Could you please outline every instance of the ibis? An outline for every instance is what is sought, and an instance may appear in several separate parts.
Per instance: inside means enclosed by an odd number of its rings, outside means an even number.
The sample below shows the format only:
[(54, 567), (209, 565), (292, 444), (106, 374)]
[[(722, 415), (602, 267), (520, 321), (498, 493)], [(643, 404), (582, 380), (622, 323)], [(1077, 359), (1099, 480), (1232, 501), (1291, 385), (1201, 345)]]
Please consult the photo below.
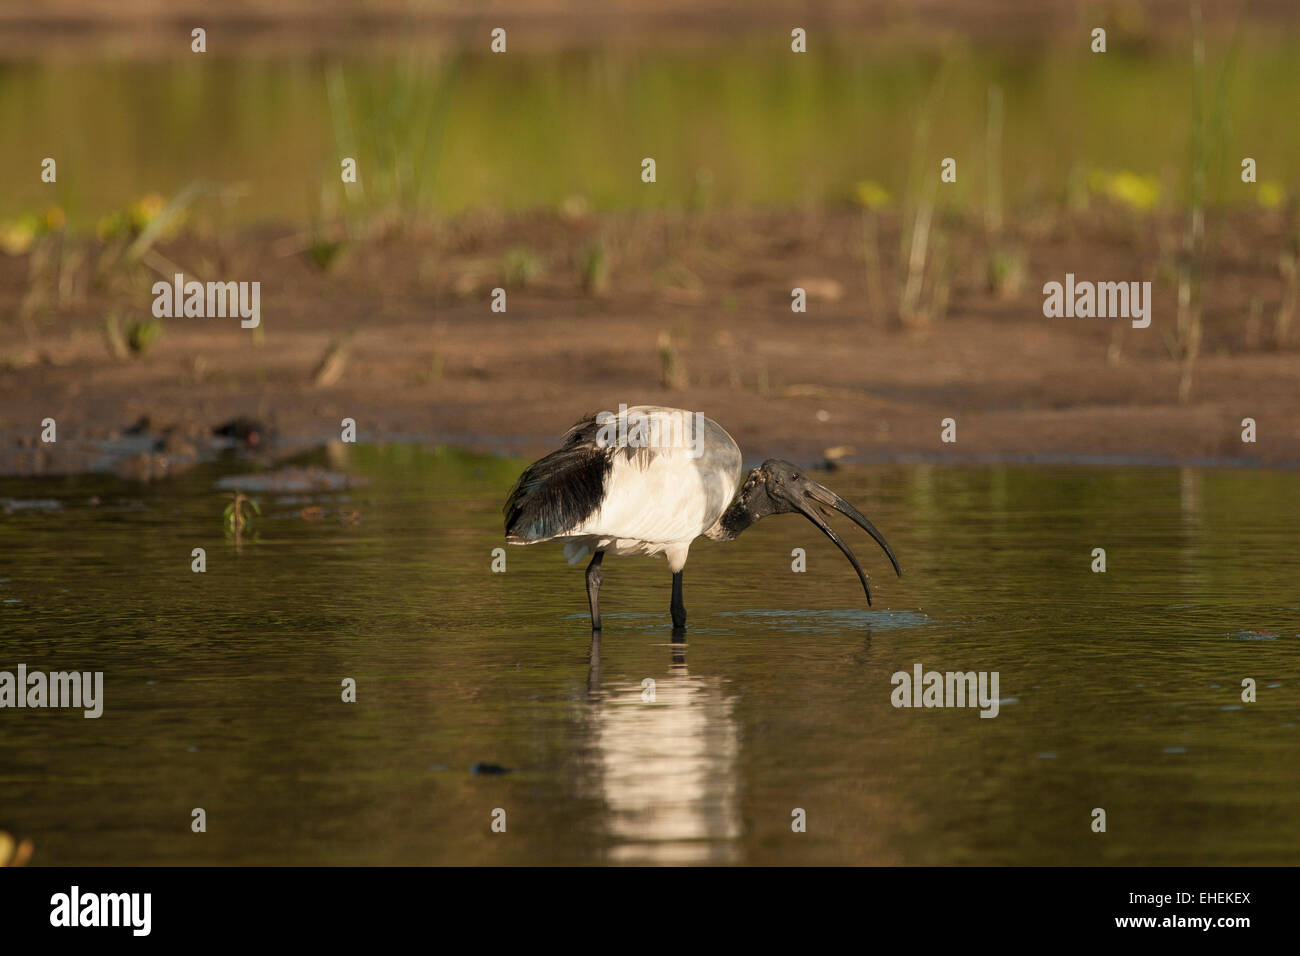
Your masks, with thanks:
[(869, 605), (871, 594), (867, 576), (851, 549), (822, 517), (830, 507), (852, 520), (880, 545), (901, 578), (901, 569), (892, 549), (875, 526), (844, 498), (808, 477), (799, 466), (774, 458), (751, 470), (741, 484), (742, 456), (738, 445), (720, 425), (702, 414), (662, 406), (620, 406), (619, 411), (585, 416), (568, 430), (560, 448), (526, 467), (504, 504), (506, 543), (520, 545), (564, 540), (564, 555), (572, 564), (593, 553), (585, 573), (593, 633), (601, 630), (599, 598), (604, 555), (665, 555), (672, 575), (671, 619), (675, 632), (683, 632), (687, 621), (681, 584), (690, 544), (701, 535), (716, 541), (731, 541), (764, 516), (799, 512), (819, 528), (847, 557), (861, 581)]

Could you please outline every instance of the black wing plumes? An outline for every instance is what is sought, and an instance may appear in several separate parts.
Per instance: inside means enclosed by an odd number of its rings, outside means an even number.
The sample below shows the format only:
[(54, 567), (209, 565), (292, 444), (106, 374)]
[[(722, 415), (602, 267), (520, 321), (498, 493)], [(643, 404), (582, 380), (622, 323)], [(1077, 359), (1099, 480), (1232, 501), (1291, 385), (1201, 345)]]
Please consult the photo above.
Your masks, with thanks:
[(506, 540), (519, 542), (538, 541), (560, 535), (576, 527), (599, 508), (604, 494), (604, 484), (612, 463), (613, 447), (599, 447), (596, 442), (598, 427), (594, 413), (583, 418), (568, 431), (562, 447), (530, 465), (523, 473), (508, 497), (504, 508)]

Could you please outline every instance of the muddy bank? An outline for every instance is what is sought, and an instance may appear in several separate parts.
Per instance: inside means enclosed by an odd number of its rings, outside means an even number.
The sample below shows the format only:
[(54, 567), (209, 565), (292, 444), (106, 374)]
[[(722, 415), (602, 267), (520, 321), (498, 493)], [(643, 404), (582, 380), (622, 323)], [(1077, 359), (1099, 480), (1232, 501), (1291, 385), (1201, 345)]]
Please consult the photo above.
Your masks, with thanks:
[[(1187, 355), (1177, 316), (1180, 220), (1135, 217), (1120, 209), (1026, 218), (994, 241), (976, 221), (941, 219), (906, 322), (900, 215), (881, 215), (873, 257), (860, 209), (596, 216), (579, 209), (519, 217), (469, 216), (449, 223), (378, 230), (325, 243), (286, 227), (182, 237), (159, 244), (135, 265), (105, 265), (99, 242), (52, 236), (26, 255), (0, 258), (0, 472), (45, 475), (103, 468), (155, 480), (225, 448), (248, 446), (247, 435), (211, 431), (242, 416), (258, 424), (257, 453), (274, 457), (340, 438), (343, 418), (355, 419), (359, 441), (436, 441), (521, 457), (545, 451), (582, 412), (655, 402), (701, 410), (720, 421), (753, 457), (861, 460), (1130, 460), (1294, 466), (1300, 462), (1300, 339), (1294, 328), (1295, 281), (1281, 264), (1294, 254), (1294, 226), (1283, 211), (1211, 215), (1202, 332), (1187, 402), (1178, 398)], [(237, 318), (162, 318), (156, 339), (139, 354), (122, 344), (133, 324), (151, 319), (153, 283), (177, 270), (192, 279), (261, 282), (260, 327), (244, 330)], [(1088, 280), (1152, 280), (1152, 325), (1140, 330), (1124, 319), (1044, 318), (1042, 286), (1069, 273)], [(790, 311), (795, 286), (807, 290), (807, 313)], [(1258, 442), (1242, 443), (1242, 418), (1257, 422)], [(944, 418), (956, 419), (956, 443), (940, 441)], [(57, 422), (57, 443), (40, 440), (45, 418)], [(494, 288), (506, 289), (506, 312), (491, 311)]]

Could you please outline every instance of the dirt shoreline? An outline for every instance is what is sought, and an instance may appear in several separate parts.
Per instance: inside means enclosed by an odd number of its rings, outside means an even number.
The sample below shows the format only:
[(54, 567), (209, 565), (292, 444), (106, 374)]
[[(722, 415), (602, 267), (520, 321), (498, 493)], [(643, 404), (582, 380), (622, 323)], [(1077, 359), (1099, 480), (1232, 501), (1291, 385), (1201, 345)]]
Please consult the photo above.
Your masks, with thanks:
[[(989, 288), (990, 241), (980, 223), (953, 218), (943, 224), (949, 266), (935, 270), (927, 290), (935, 314), (927, 321), (901, 322), (892, 288), (899, 273), (900, 217), (885, 215), (878, 225), (884, 307), (873, 311), (866, 275), (862, 212), (848, 208), (707, 213), (474, 215), (349, 241), (325, 269), (313, 263), (304, 234), (273, 227), (163, 242), (141, 263), (93, 275), (104, 247), (95, 241), (53, 236), (45, 249), (0, 259), (0, 436), (0, 475), (31, 475), (113, 470), (132, 478), (161, 479), (231, 443), (211, 436), (212, 427), (242, 415), (265, 424), (259, 449), (279, 456), (339, 439), (342, 418), (356, 419), (358, 441), (432, 441), (524, 457), (545, 452), (581, 414), (629, 403), (665, 404), (703, 411), (724, 425), (752, 458), (863, 461), (1119, 461), (1300, 467), (1300, 335), (1275, 342), (1272, 328), (1290, 293), (1277, 263), (1291, 248), (1293, 228), (1284, 212), (1213, 213), (1205, 289), (1204, 332), (1189, 402), (1178, 402), (1182, 361), (1175, 356), (1177, 220), (1131, 217), (1121, 210), (1024, 218), (997, 246), (1022, 250), (1024, 279), (1018, 288)], [(114, 357), (104, 319), (114, 313), (123, 325), (151, 317), (153, 283), (174, 268), (188, 278), (261, 281), (261, 329), (241, 329), (238, 318), (165, 318), (160, 339), (141, 357)], [(1097, 280), (1153, 280), (1153, 321), (1149, 329), (1132, 329), (1126, 320), (1044, 318), (1041, 287), (1070, 273)], [(808, 292), (807, 313), (790, 311), (795, 285)], [(945, 417), (957, 420), (956, 443), (940, 441)], [(490, 310), (496, 287), (507, 289), (507, 312)], [(57, 443), (40, 441), (45, 418), (57, 422)], [(1256, 421), (1257, 442), (1242, 442), (1244, 418)]]

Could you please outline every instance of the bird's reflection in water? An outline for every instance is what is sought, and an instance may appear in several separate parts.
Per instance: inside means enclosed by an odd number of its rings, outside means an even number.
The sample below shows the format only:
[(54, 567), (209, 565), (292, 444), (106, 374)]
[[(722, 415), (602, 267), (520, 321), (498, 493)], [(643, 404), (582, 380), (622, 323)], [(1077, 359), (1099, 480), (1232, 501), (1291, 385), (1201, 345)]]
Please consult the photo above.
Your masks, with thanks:
[(613, 845), (608, 852), (610, 862), (643, 863), (726, 863), (739, 861), (740, 820), (738, 770), (739, 734), (733, 712), (734, 701), (725, 694), (720, 680), (693, 677), (687, 672), (685, 637), (674, 633), (668, 676), (654, 675), (653, 702), (644, 680), (602, 683), (600, 673), (600, 636), (592, 636), (588, 697), (592, 746), (591, 785), (606, 805), (606, 831)]

